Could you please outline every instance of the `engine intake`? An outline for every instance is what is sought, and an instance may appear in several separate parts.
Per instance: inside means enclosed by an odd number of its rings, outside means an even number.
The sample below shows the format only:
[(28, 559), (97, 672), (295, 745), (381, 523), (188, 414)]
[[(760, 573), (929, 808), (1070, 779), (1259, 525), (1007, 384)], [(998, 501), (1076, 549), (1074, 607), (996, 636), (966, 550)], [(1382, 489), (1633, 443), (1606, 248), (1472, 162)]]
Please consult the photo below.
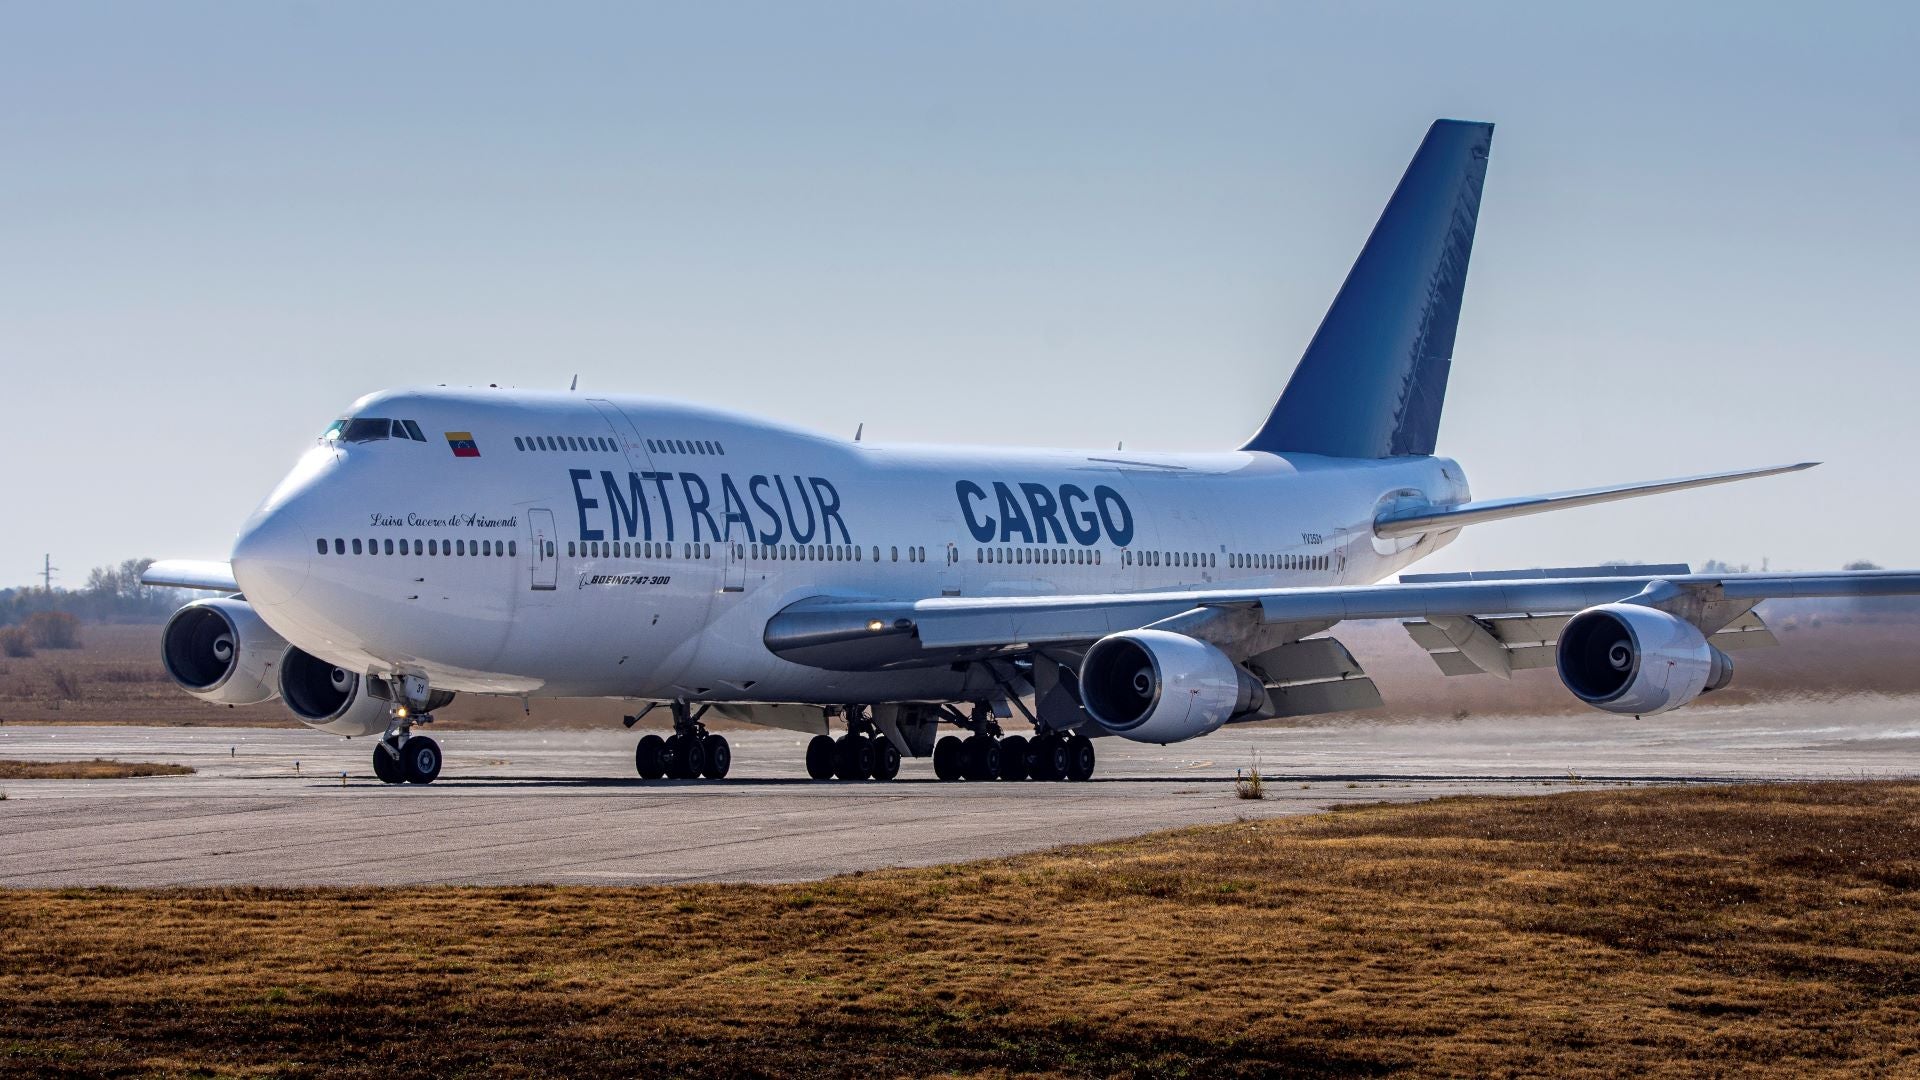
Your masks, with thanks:
[(1108, 732), (1135, 741), (1165, 744), (1198, 737), (1212, 732), (1230, 720), (1260, 711), (1269, 701), (1264, 685), (1215, 646), (1183, 634), (1144, 628), (1110, 635), (1097, 641), (1089, 650), (1078, 674), (1082, 701), (1089, 715)]
[(304, 723), (321, 731), (348, 736), (376, 734), (387, 729), (391, 713), (389, 702), (368, 693), (368, 679), (294, 647), (289, 647), (281, 664), (280, 692), (290, 710)]
[(288, 645), (266, 625), (245, 600), (227, 597), (197, 601), (178, 610), (167, 622), (162, 635), (162, 662), (168, 674), (184, 691), (203, 701), (234, 706), (257, 704), (276, 697), (275, 669)]
[(1607, 712), (1637, 715), (1655, 714), (1683, 706), (1706, 692), (1725, 687), (1732, 679), (1732, 661), (1692, 624), (1652, 607), (1617, 603), (1588, 608), (1570, 619), (1560, 635), (1556, 650), (1557, 668), (1564, 685), (1580, 699)]

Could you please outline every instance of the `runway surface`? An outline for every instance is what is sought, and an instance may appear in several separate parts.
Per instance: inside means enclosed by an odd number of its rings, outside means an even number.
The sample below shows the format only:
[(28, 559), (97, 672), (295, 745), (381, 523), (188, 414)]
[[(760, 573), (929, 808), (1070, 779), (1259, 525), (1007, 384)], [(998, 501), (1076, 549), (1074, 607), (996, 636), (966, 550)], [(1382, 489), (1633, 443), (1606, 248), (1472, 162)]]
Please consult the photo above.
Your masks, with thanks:
[[(196, 776), (98, 781), (11, 781), (0, 786), (0, 887), (561, 883), (640, 884), (698, 881), (791, 881), (888, 866), (929, 865), (1246, 817), (1310, 813), (1343, 803), (1416, 800), (1456, 794), (1541, 794), (1596, 784), (1920, 775), (1920, 699), (1863, 699), (1696, 710), (1639, 720), (1601, 715), (1234, 730), (1167, 748), (1101, 739), (1098, 777), (1091, 783), (939, 783), (927, 761), (908, 761), (894, 783), (817, 783), (803, 779), (801, 738), (785, 732), (733, 732), (734, 772), (725, 782), (641, 781), (632, 773), (632, 732), (435, 732), (448, 757), (443, 777), (431, 787), (389, 787), (371, 779), (372, 742), (285, 729), (0, 726), (0, 758), (39, 760), (106, 758), (190, 764)], [(1265, 801), (1236, 800), (1231, 777), (1256, 759), (1270, 783)]]

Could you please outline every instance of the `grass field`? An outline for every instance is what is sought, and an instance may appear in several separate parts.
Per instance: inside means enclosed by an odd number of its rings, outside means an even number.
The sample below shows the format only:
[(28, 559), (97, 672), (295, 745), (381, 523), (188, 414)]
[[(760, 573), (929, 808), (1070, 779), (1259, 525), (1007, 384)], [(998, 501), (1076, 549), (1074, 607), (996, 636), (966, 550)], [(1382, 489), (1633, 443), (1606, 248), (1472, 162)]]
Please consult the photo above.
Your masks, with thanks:
[(34, 761), (0, 760), (0, 780), (79, 779), (83, 780), (186, 775), (194, 773), (194, 768), (175, 764), (118, 761), (97, 758), (89, 760), (59, 761)]
[(1592, 792), (1542, 798), (1462, 799), (1206, 828), (983, 863), (874, 873), (787, 887), (0, 892), (0, 1071), (361, 1075), (893, 1075), (922, 1073), (1108, 1075), (1916, 1075), (1920, 1058), (1920, 783), (1880, 782)]

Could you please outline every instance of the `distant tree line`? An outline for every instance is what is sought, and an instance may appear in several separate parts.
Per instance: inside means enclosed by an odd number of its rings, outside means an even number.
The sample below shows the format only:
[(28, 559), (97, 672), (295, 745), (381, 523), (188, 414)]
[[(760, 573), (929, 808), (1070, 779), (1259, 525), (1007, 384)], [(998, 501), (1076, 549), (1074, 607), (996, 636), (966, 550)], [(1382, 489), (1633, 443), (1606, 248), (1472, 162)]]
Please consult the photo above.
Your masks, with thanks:
[(139, 575), (155, 560), (142, 558), (125, 560), (116, 565), (100, 566), (90, 571), (85, 585), (78, 589), (25, 587), (0, 589), (0, 626), (25, 624), (30, 617), (39, 612), (61, 612), (83, 621), (148, 620), (163, 618), (190, 600), (191, 594), (182, 590), (142, 586)]

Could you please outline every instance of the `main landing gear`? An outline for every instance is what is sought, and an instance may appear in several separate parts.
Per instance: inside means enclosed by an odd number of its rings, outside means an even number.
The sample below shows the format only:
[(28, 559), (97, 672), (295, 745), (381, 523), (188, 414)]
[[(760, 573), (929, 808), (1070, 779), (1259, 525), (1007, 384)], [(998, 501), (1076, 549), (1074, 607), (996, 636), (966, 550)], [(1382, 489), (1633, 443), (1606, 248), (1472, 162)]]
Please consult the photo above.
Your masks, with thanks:
[(1030, 780), (1084, 782), (1092, 777), (1097, 757), (1091, 740), (1072, 732), (1044, 733), (1030, 739), (1017, 735), (999, 737), (980, 731), (967, 737), (945, 736), (935, 746), (933, 760), (936, 776), (943, 781), (1009, 781)]
[(425, 679), (417, 676), (404, 676), (399, 682), (409, 702), (419, 702), (423, 707), (418, 713), (413, 705), (396, 703), (391, 713), (389, 725), (373, 750), (373, 769), (377, 778), (387, 784), (431, 784), (440, 774), (444, 760), (439, 744), (429, 736), (411, 734), (413, 726), (431, 723), (433, 717), (423, 706), (442, 704), (452, 696), (443, 693), (437, 701), (429, 691)]
[(865, 706), (849, 706), (846, 711), (849, 732), (837, 739), (827, 735), (817, 735), (809, 743), (806, 753), (806, 766), (809, 776), (816, 780), (893, 780), (898, 774), (901, 763), (900, 752), (889, 737), (876, 729)]
[(686, 702), (676, 701), (671, 704), (675, 732), (663, 738), (653, 732), (642, 736), (636, 748), (635, 757), (636, 770), (641, 777), (648, 779), (670, 778), (675, 779), (724, 778), (730, 769), (731, 759), (730, 745), (723, 736), (710, 733), (699, 720), (706, 710), (705, 705), (697, 712), (692, 711)]
[(934, 746), (933, 761), (936, 777), (944, 781), (1089, 780), (1094, 772), (1096, 757), (1092, 741), (1071, 731), (1041, 731), (1032, 738), (1003, 734), (989, 706), (976, 703), (969, 717), (961, 717), (956, 709), (947, 709), (948, 720), (972, 733), (965, 737), (945, 736)]

